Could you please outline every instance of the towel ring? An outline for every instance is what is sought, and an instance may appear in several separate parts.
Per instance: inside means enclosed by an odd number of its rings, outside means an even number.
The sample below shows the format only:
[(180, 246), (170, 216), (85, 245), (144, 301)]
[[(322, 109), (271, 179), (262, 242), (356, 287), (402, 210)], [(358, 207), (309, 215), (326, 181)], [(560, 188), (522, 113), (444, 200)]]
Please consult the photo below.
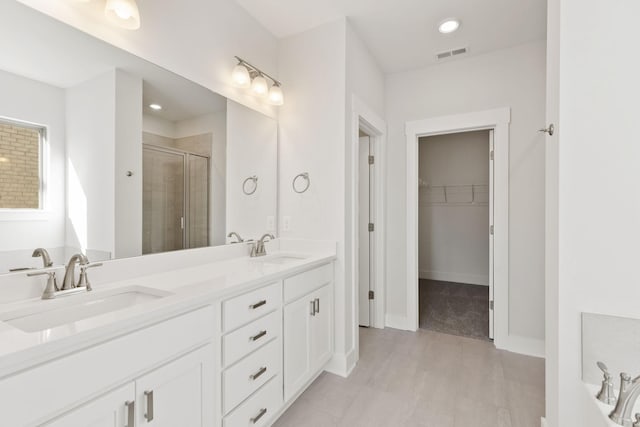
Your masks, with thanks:
[[(293, 189), (295, 192), (300, 194), (305, 192), (309, 189), (310, 185), (310, 181), (309, 174), (308, 172), (304, 172), (299, 174), (294, 177), (292, 184)], [(302, 189), (298, 189), (297, 182), (300, 178), (304, 179), (306, 181), (306, 185)]]
[[(258, 182), (258, 177), (256, 175), (248, 177), (244, 181), (242, 187), (243, 193), (246, 195), (251, 195), (255, 193), (257, 189), (258, 185), (257, 180)], [(253, 184), (252, 189), (248, 190), (247, 185), (250, 181), (254, 183)]]

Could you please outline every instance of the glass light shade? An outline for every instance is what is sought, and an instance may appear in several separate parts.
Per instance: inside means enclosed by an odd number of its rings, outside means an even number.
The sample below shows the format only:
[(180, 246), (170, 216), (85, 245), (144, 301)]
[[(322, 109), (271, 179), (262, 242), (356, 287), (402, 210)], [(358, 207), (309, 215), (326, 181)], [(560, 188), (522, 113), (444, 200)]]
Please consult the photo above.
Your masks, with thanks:
[(270, 104), (278, 106), (283, 105), (284, 101), (283, 92), (280, 86), (275, 84), (270, 88), (268, 97), (269, 101)]
[(251, 85), (251, 78), (248, 70), (243, 64), (239, 64), (234, 67), (232, 74), (232, 81), (235, 86), (241, 88), (249, 88)]
[(455, 32), (460, 26), (460, 21), (454, 18), (449, 18), (449, 19), (442, 21), (439, 26), (438, 29), (440, 33), (447, 34)]
[(251, 84), (251, 89), (254, 94), (262, 97), (267, 95), (269, 90), (268, 85), (266, 79), (261, 75), (257, 75), (253, 80)]
[(138, 7), (135, 0), (107, 0), (105, 8), (105, 14), (108, 21), (122, 28), (132, 30), (136, 30), (140, 28), (140, 16)]

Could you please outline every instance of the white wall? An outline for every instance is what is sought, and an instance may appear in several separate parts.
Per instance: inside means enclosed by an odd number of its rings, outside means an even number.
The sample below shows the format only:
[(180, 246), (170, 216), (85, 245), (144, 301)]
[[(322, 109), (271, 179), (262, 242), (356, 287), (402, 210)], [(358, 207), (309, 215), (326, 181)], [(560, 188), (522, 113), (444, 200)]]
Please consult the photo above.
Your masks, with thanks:
[[(8, 212), (0, 212), (0, 252), (3, 252), (0, 271), (9, 268), (41, 265), (41, 259), (30, 259), (31, 251), (37, 247), (54, 248), (64, 246), (64, 216), (65, 194), (64, 184), (65, 126), (64, 112), (65, 108), (65, 95), (62, 89), (9, 73), (0, 70), (0, 117), (26, 121), (46, 126), (48, 133), (47, 138), (49, 153), (47, 184), (47, 199), (44, 213), (36, 215), (33, 220), (24, 220), (24, 214), (16, 216)], [(19, 251), (15, 258), (9, 258), (14, 251)], [(4, 265), (5, 260), (8, 264)]]
[(237, 55), (258, 66), (266, 72), (277, 77), (277, 40), (240, 6), (235, 1), (211, 0), (171, 1), (138, 1), (142, 25), (138, 31), (121, 29), (106, 22), (104, 18), (104, 3), (100, 1), (89, 2), (38, 0), (17, 0), (55, 18), (180, 75), (224, 96), (273, 116), (277, 115), (277, 110), (242, 90), (235, 89), (230, 84), (230, 73), (236, 62), (233, 56)]
[[(121, 258), (142, 255), (142, 250), (142, 151), (141, 147), (142, 135), (142, 79), (116, 69), (115, 78), (115, 164), (115, 239), (114, 257)], [(128, 171), (134, 172), (132, 176), (127, 176)]]
[(405, 265), (406, 241), (405, 200), (406, 186), (404, 169), (406, 161), (404, 126), (407, 121), (511, 106), (512, 118), (510, 132), (510, 233), (509, 264), (510, 269), (509, 310), (509, 330), (511, 335), (523, 338), (542, 350), (544, 330), (544, 137), (537, 132), (545, 118), (545, 43), (541, 41), (474, 57), (456, 60), (419, 70), (388, 75), (386, 81), (386, 117), (389, 125), (387, 184), (388, 193), (387, 236), (395, 236), (387, 240), (387, 309), (389, 314), (400, 317), (406, 316)]
[[(419, 268), (420, 278), (489, 286), (489, 131), (478, 131), (428, 137), (419, 139), (419, 179), (432, 187), (420, 186), (419, 197)], [(444, 199), (444, 191), (437, 186), (449, 186), (447, 203)], [(474, 204), (472, 201), (474, 194), (470, 185), (478, 185)]]
[[(640, 14), (640, 3), (632, 0), (622, 0), (612, 3), (562, 0), (551, 2), (552, 22), (559, 22), (559, 31), (550, 42), (554, 51), (559, 48), (559, 100), (556, 121), (559, 133), (557, 138), (552, 138), (547, 142), (553, 150), (549, 165), (551, 178), (557, 173), (558, 208), (557, 212), (558, 224), (557, 235), (549, 234), (548, 239), (557, 239), (559, 255), (557, 261), (558, 285), (548, 289), (557, 303), (557, 310), (548, 316), (549, 328), (557, 328), (558, 336), (548, 357), (557, 367), (549, 381), (550, 427), (575, 425), (588, 426), (606, 425), (588, 416), (592, 403), (587, 400), (581, 384), (581, 338), (580, 313), (585, 311), (627, 317), (637, 317), (640, 288), (637, 283), (638, 245), (640, 238), (640, 193), (637, 187), (640, 180), (638, 130), (640, 87), (640, 58), (635, 54), (640, 34), (637, 18)], [(596, 194), (601, 203), (591, 202)]]
[[(227, 134), (226, 139), (227, 143), (226, 208), (226, 230), (239, 233), (244, 239), (258, 239), (265, 233), (275, 233), (275, 224), (277, 213), (277, 187), (278, 173), (276, 169), (278, 153), (278, 122), (262, 114), (229, 100), (227, 104)], [(257, 187), (253, 194), (248, 195), (243, 192), (243, 184), (246, 179), (253, 176), (257, 176)], [(247, 183), (247, 192), (253, 191), (253, 183)]]

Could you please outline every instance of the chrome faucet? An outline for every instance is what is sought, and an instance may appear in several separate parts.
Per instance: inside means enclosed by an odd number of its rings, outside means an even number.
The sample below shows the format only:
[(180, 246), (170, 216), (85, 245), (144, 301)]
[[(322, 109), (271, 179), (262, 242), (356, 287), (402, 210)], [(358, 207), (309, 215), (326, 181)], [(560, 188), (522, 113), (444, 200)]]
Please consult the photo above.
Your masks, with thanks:
[(602, 362), (598, 361), (597, 364), (598, 368), (603, 372), (604, 376), (599, 393), (596, 395), (597, 399), (604, 403), (610, 405), (614, 405), (617, 399), (616, 399), (612, 377), (608, 370), (607, 366)]
[(609, 418), (614, 422), (625, 427), (633, 427), (634, 422), (631, 417), (632, 412), (637, 399), (640, 394), (640, 376), (633, 379), (626, 373), (620, 373), (621, 380), (620, 389), (618, 400), (614, 410), (610, 413)]
[(81, 266), (89, 263), (87, 257), (83, 254), (79, 253), (73, 255), (68, 262), (65, 269), (65, 273), (61, 289), (62, 291), (72, 289), (77, 287), (75, 280), (75, 266), (78, 262)]
[(33, 257), (42, 257), (43, 265), (44, 268), (47, 268), (53, 266), (53, 263), (47, 250), (43, 248), (38, 248), (33, 251), (32, 256)]
[(229, 243), (240, 243), (244, 242), (244, 239), (236, 232), (232, 231), (226, 236), (229, 238), (231, 238), (235, 236), (237, 241), (233, 242), (233, 241)]
[(266, 254), (264, 243), (275, 238), (272, 234), (268, 233), (264, 235), (252, 246), (250, 257), (256, 257), (265, 256)]

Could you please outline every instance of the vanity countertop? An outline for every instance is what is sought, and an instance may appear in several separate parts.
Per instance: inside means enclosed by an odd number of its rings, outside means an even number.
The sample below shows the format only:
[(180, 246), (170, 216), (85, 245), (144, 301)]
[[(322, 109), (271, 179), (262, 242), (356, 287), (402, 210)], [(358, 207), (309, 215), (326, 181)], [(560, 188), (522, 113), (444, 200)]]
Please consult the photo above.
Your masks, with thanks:
[[(52, 300), (31, 299), (7, 304), (0, 304), (0, 319), (9, 319), (16, 316), (6, 314), (43, 308), (49, 303), (48, 310), (55, 304), (63, 304), (83, 295), (91, 295), (92, 299), (100, 294), (111, 295), (124, 288), (151, 292), (164, 297), (37, 332), (26, 332), (0, 320), (0, 378), (35, 365), (161, 321), (191, 310), (206, 306), (221, 299), (246, 292), (272, 281), (276, 281), (330, 262), (336, 259), (335, 251), (323, 249), (319, 251), (283, 251), (271, 252), (265, 257), (251, 258), (247, 256), (223, 260), (119, 281), (106, 284), (94, 285), (94, 292), (63, 297)], [(264, 262), (278, 257), (298, 257), (302, 259), (289, 259), (283, 264)]]

